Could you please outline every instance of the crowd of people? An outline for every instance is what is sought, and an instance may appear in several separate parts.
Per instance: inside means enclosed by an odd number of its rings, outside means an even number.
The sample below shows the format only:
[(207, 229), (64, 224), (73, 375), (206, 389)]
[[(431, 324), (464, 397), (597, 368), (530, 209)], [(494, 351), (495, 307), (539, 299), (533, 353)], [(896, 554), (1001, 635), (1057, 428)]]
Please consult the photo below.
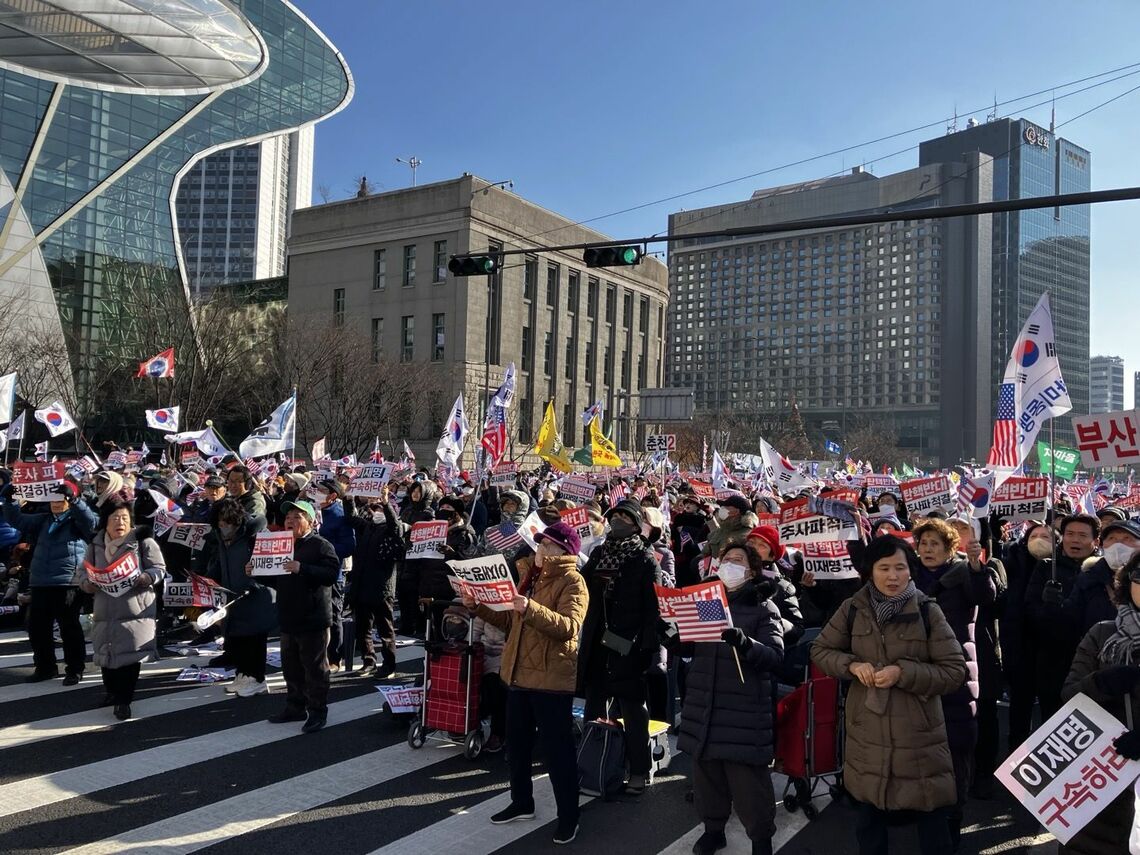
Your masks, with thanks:
[[(447, 561), (502, 554), (519, 591), (509, 610), (495, 611), (465, 598), (485, 655), (480, 713), (489, 721), (488, 751), (509, 754), (511, 803), (490, 821), (503, 824), (535, 817), (530, 758), (540, 742), (558, 806), (556, 843), (572, 842), (580, 825), (572, 702), (583, 697), (586, 719), (622, 720), (630, 795), (651, 786), (650, 721), (668, 721), (690, 759), (694, 806), (705, 828), (692, 851), (711, 854), (726, 845), (725, 825), (734, 810), (758, 853), (770, 853), (776, 828), (772, 776), (780, 688), (804, 680), (809, 663), (845, 685), (844, 789), (856, 808), (859, 853), (886, 853), (889, 826), (915, 824), (920, 853), (958, 852), (967, 800), (993, 798), (998, 763), (1069, 698), (1083, 692), (1123, 720), (1140, 699), (1140, 523), (1110, 501), (1097, 515), (1075, 513), (1061, 500), (1041, 519), (1016, 524), (939, 509), (913, 517), (900, 496), (889, 491), (842, 505), (859, 534), (845, 544), (857, 577), (830, 578), (809, 571), (801, 549), (783, 541), (771, 518), (790, 497), (744, 478), (709, 495), (693, 477), (632, 472), (600, 478), (592, 501), (560, 496), (560, 475), (544, 466), (503, 487), (464, 473), (442, 481), (409, 463), (374, 497), (354, 496), (352, 466), (283, 464), (274, 470), (230, 456), (191, 470), (150, 465), (129, 474), (107, 469), (59, 484), (49, 504), (24, 501), (7, 471), (1, 473), (3, 601), (20, 604), (33, 650), (32, 682), (61, 677), (53, 634), (63, 641), (63, 684), (76, 685), (86, 677), (85, 621), (113, 716), (127, 720), (140, 669), (184, 611), (163, 607), (164, 585), (198, 576), (211, 580), (229, 597), (216, 665), (236, 671), (225, 691), (242, 698), (266, 693), (267, 640), (278, 633), (286, 693), (272, 723), (302, 722), (303, 733), (318, 732), (327, 723), (330, 679), (358, 654), (365, 674), (381, 681), (397, 674), (397, 633), (422, 639), (428, 630), (428, 602), (454, 599)], [(656, 586), (685, 587), (709, 580), (722, 582), (732, 622), (717, 641), (684, 641), (661, 614)], [(1066, 853), (1122, 852), (1134, 819), (1130, 790), (1069, 842)], [(295, 546), (281, 576), (253, 573), (254, 543), (265, 530), (290, 531)], [(414, 524), (436, 520), (448, 524), (440, 559), (408, 553)], [(91, 579), (129, 554), (138, 560), (129, 591), (110, 594)], [(210, 527), (199, 549), (176, 541), (155, 520), (170, 515)], [(1132, 729), (1115, 743), (1120, 755), (1140, 760), (1140, 730)], [(578, 506), (586, 509), (587, 529), (566, 525), (562, 515)], [(1009, 702), (1008, 739), (1000, 740), (998, 703)], [(840, 486), (820, 482), (803, 492), (824, 500)], [(521, 535), (531, 516), (542, 524), (533, 540)], [(342, 631), (351, 613), (356, 632)]]

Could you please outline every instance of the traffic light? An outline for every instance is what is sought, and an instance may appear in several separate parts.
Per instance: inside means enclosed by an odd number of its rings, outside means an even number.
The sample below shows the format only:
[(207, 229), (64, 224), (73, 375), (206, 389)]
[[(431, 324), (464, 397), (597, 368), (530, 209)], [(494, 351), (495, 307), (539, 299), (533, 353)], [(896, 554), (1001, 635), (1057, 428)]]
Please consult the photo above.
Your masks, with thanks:
[(586, 249), (584, 253), (584, 260), (587, 267), (609, 267), (632, 266), (638, 264), (643, 256), (643, 252), (636, 246), (612, 246), (610, 247), (591, 247)]
[(448, 266), (449, 271), (456, 276), (488, 275), (496, 273), (501, 268), (501, 256), (493, 254), (459, 257), (454, 257), (450, 259)]

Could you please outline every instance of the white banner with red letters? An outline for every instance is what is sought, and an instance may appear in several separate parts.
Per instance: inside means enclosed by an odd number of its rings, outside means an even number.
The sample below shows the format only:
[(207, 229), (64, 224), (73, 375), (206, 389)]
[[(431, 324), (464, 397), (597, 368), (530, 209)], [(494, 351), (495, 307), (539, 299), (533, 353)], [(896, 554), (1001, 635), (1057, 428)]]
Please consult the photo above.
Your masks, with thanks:
[(513, 489), (517, 482), (517, 478), (519, 470), (519, 464), (516, 462), (502, 462), (491, 469), (491, 485), (503, 489)]
[(377, 685), (377, 690), (382, 694), (392, 713), (399, 714), (418, 713), (423, 704), (424, 688), (420, 687), (400, 685)]
[(1043, 520), (1050, 505), (1049, 494), (1049, 483), (1047, 478), (1030, 478), (1012, 477), (996, 489), (990, 504), (990, 513), (1008, 522), (1019, 522), (1033, 519)]
[(586, 479), (571, 477), (566, 477), (559, 486), (559, 492), (562, 497), (572, 500), (580, 504), (594, 500), (597, 488)]
[(1132, 784), (1140, 774), (1140, 762), (1127, 760), (1116, 753), (1111, 744), (1126, 728), (1085, 694), (1077, 694), (1012, 753), (994, 774), (1022, 805), (1062, 843), (1067, 844), (1091, 820)]
[(801, 551), (804, 559), (804, 571), (813, 573), (817, 581), (832, 581), (858, 578), (859, 574), (848, 552), (847, 541), (828, 541), (826, 542), (811, 542), (803, 544)]
[(26, 501), (35, 502), (48, 502), (65, 498), (62, 487), (66, 472), (66, 464), (62, 462), (44, 463), (31, 463), (15, 462), (13, 466), (12, 481), (16, 494)]
[(262, 531), (256, 535), (251, 561), (253, 566), (252, 575), (257, 576), (283, 575), (287, 573), (283, 564), (293, 559), (293, 550), (294, 546), (293, 533), (289, 531), (278, 532)]
[(410, 536), (410, 545), (405, 559), (440, 559), (444, 558), (443, 551), (449, 526), (446, 520), (417, 522), (413, 524)]
[(780, 505), (779, 535), (781, 543), (792, 544), (801, 544), (854, 539), (859, 538), (859, 528), (857, 523), (813, 512), (809, 508), (809, 498), (802, 498)]
[(452, 574), (449, 581), (458, 595), (462, 597), (469, 597), (495, 611), (505, 611), (512, 608), (517, 591), (505, 559), (500, 553), (480, 558), (448, 561), (447, 565)]
[(1077, 416), (1071, 419), (1077, 446), (1081, 453), (1082, 466), (1089, 469), (1134, 464), (1140, 461), (1140, 442), (1137, 437), (1140, 426), (1140, 409), (1102, 414)]
[(98, 587), (103, 593), (117, 598), (122, 596), (132, 589), (141, 572), (139, 557), (135, 550), (127, 553), (111, 564), (101, 569), (85, 561), (84, 566), (89, 581)]
[(864, 482), (867, 498), (872, 500), (878, 498), (883, 492), (890, 492), (897, 495), (899, 490), (899, 483), (895, 478), (889, 475), (881, 474), (869, 474), (864, 477)]
[(932, 477), (911, 480), (902, 483), (900, 487), (908, 515), (912, 518), (925, 515), (932, 510), (939, 509), (951, 513), (956, 507), (956, 491), (949, 477), (942, 475)]

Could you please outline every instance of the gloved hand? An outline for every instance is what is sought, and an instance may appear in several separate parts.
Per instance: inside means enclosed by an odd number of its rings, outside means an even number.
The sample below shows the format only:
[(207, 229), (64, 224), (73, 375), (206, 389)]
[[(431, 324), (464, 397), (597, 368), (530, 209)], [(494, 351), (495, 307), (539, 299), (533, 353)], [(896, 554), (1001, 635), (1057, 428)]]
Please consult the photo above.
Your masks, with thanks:
[(1131, 760), (1140, 760), (1140, 729), (1133, 729), (1122, 734), (1114, 740), (1113, 745), (1117, 753), (1121, 756)]
[(1064, 599), (1061, 584), (1054, 580), (1050, 580), (1045, 583), (1042, 593), (1042, 601), (1047, 604), (1056, 605), (1061, 605)]
[(15, 491), (15, 485), (10, 481), (6, 481), (0, 489), (0, 499), (6, 500), (11, 498)]
[(1117, 696), (1130, 694), (1140, 680), (1140, 666), (1132, 665), (1120, 665), (1106, 668), (1094, 673), (1094, 681), (1098, 689), (1106, 695)]
[(751, 647), (751, 641), (744, 632), (743, 630), (737, 627), (726, 628), (722, 633), (721, 639), (736, 649), (743, 652)]

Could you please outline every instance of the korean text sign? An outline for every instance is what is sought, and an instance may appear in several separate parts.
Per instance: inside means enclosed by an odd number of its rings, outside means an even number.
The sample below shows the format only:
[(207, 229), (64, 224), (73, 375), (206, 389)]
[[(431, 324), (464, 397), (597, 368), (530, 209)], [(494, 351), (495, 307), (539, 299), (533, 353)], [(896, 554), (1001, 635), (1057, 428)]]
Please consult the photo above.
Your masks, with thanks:
[(780, 506), (779, 534), (781, 542), (800, 544), (842, 540), (859, 538), (859, 529), (857, 524), (821, 514), (812, 512), (809, 508), (809, 499), (805, 498), (788, 502)]
[(360, 467), (359, 472), (351, 481), (351, 493), (355, 496), (365, 498), (381, 498), (384, 487), (390, 480), (392, 473), (392, 464), (368, 464)]
[(1140, 463), (1140, 445), (1138, 441), (1138, 429), (1140, 425), (1140, 409), (1103, 414), (1072, 417), (1072, 422), (1076, 443), (1081, 454), (1082, 465), (1087, 468), (1107, 467)]
[(284, 575), (288, 572), (284, 568), (285, 563), (293, 559), (294, 536), (291, 531), (277, 532), (262, 531), (257, 534), (251, 561), (253, 567), (252, 576)]
[(410, 546), (407, 553), (407, 559), (442, 559), (448, 528), (448, 522), (443, 520), (417, 522), (413, 524), (410, 539)]
[(466, 596), (493, 610), (500, 611), (510, 610), (517, 591), (503, 555), (493, 555), (482, 558), (448, 561), (447, 565), (453, 575), (452, 586), (460, 596)]
[(956, 503), (956, 492), (949, 478), (943, 475), (907, 481), (899, 485), (909, 514), (913, 517), (924, 515), (933, 509), (953, 510)]
[(88, 579), (104, 593), (113, 597), (120, 597), (132, 589), (141, 572), (138, 553), (132, 550), (105, 568), (99, 569), (86, 562), (84, 564)]

